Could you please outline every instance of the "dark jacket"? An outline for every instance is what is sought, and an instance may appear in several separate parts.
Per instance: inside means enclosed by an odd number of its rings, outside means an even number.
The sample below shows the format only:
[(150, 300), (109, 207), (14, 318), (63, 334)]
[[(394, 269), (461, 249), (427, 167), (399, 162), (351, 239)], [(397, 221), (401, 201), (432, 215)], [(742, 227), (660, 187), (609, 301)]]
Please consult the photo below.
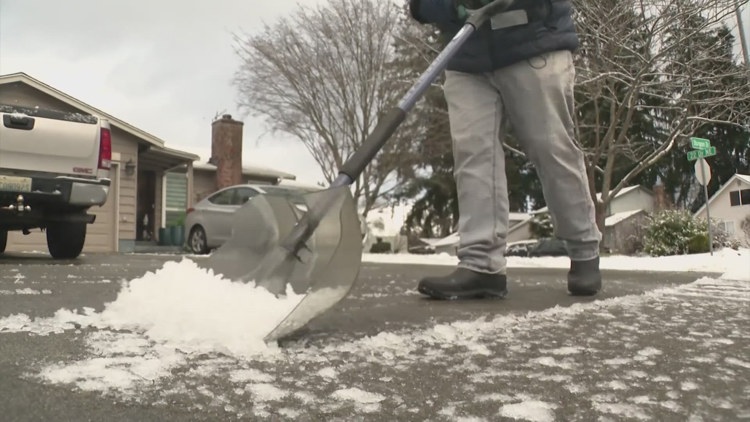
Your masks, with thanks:
[[(571, 15), (571, 4), (569, 0), (518, 0), (509, 10), (524, 9), (528, 11), (529, 23), (500, 29), (493, 30), (488, 22), (476, 31), (466, 42), (457, 54), (448, 64), (448, 69), (471, 73), (489, 72), (544, 53), (559, 50), (568, 50), (573, 51), (578, 48), (579, 42)], [(410, 12), (418, 22), (435, 24), (445, 36), (453, 37), (463, 25), (459, 20), (452, 0), (410, 0)]]

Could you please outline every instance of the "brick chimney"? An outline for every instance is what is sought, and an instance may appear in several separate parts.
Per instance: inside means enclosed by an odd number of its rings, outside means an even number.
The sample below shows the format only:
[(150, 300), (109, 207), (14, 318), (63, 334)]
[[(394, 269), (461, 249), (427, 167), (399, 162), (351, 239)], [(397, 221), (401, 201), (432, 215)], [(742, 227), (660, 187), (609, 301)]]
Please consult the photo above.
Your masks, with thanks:
[(219, 118), (212, 123), (212, 134), (211, 157), (208, 162), (217, 166), (216, 177), (216, 188), (219, 189), (229, 186), (242, 183), (242, 138), (243, 122), (234, 120), (228, 113)]

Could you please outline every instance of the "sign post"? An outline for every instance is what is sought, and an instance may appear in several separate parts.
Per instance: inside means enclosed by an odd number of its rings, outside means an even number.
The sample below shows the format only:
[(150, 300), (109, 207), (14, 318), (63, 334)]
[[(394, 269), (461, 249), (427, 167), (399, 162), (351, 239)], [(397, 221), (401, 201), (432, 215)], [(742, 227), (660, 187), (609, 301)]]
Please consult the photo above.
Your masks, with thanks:
[(706, 213), (710, 254), (713, 255), (713, 239), (709, 208), (709, 202), (707, 186), (711, 178), (711, 174), (710, 167), (705, 159), (707, 157), (716, 155), (716, 148), (710, 145), (709, 139), (690, 137), (693, 151), (688, 152), (687, 157), (689, 161), (696, 160), (695, 169), (695, 176), (698, 181), (703, 187), (706, 206)]

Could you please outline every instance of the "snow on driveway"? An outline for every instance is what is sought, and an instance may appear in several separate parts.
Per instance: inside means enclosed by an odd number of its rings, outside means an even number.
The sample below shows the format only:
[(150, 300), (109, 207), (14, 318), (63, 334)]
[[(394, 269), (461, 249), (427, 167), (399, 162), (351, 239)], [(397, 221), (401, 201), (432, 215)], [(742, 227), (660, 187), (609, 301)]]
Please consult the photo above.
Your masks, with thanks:
[[(84, 332), (88, 354), (75, 361), (43, 363), (28, 370), (28, 378), (155, 404), (182, 403), (197, 410), (217, 407), (238, 416), (295, 418), (312, 410), (349, 415), (385, 414), (400, 420), (426, 415), (447, 420), (485, 420), (488, 414), (527, 421), (573, 420), (596, 413), (602, 418), (619, 416), (637, 420), (709, 417), (723, 411), (750, 418), (750, 404), (740, 398), (750, 393), (725, 390), (732, 380), (750, 379), (750, 358), (743, 352), (750, 348), (747, 327), (750, 293), (750, 253), (727, 250), (708, 256), (650, 258), (604, 257), (602, 267), (662, 271), (695, 270), (723, 274), (682, 286), (541, 311), (441, 324), (416, 330), (386, 331), (374, 336), (319, 346), (300, 344), (280, 349), (261, 340), (302, 297), (291, 295), (280, 300), (249, 284), (232, 283), (196, 266), (190, 259), (166, 263), (164, 267), (124, 284), (117, 298), (101, 311), (60, 309), (53, 317), (32, 319), (22, 313), (0, 318), (0, 333), (54, 334)], [(452, 257), (411, 257), (410, 259), (450, 264)], [(366, 256), (365, 261), (408, 260), (403, 256)], [(534, 261), (534, 265), (556, 267), (562, 263), (552, 258)], [(523, 266), (530, 263), (516, 258), (509, 265)], [(563, 403), (579, 402), (572, 410)]]

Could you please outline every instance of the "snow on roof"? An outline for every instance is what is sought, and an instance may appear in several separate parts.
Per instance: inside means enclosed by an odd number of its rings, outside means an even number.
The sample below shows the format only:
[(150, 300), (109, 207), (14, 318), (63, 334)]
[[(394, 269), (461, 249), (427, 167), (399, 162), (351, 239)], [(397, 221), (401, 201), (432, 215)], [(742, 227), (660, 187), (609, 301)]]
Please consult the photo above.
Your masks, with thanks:
[[(639, 185), (634, 185), (632, 186), (626, 187), (622, 189), (614, 196), (615, 198), (619, 197), (639, 188), (643, 187)], [(597, 193), (597, 198), (601, 198), (601, 193)]]
[(616, 213), (611, 215), (605, 219), (605, 227), (610, 227), (615, 225), (639, 213), (643, 212), (642, 208), (635, 210), (627, 211)]
[[(242, 168), (242, 173), (245, 175), (255, 175), (273, 177), (278, 177), (284, 179), (293, 179), (297, 177), (292, 174), (281, 171), (259, 166), (243, 165)], [(217, 166), (205, 162), (195, 161), (192, 167), (196, 170), (201, 170), (216, 171)]]

